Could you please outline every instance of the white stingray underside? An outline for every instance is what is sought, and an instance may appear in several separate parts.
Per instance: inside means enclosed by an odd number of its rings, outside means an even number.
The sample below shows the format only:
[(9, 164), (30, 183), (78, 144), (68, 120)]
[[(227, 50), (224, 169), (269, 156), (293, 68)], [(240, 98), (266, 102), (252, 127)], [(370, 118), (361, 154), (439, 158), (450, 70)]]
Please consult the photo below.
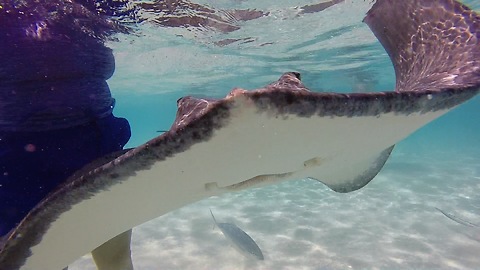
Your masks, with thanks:
[(348, 117), (299, 117), (295, 115), (276, 115), (272, 111), (259, 112), (250, 100), (240, 95), (233, 97), (236, 106), (230, 111), (230, 121), (221, 128), (214, 131), (210, 140), (194, 144), (187, 150), (161, 161), (157, 161), (150, 169), (138, 171), (126, 180), (75, 205), (53, 222), (39, 244), (31, 248), (32, 254), (21, 269), (36, 270), (49, 270), (60, 269), (120, 233), (175, 209), (205, 198), (232, 190), (238, 190), (288, 180), (310, 177), (321, 181), (331, 187), (348, 189), (356, 184), (352, 182), (378, 163), (379, 155), (414, 131), (448, 110), (425, 113), (401, 114), (388, 113), (376, 116)]

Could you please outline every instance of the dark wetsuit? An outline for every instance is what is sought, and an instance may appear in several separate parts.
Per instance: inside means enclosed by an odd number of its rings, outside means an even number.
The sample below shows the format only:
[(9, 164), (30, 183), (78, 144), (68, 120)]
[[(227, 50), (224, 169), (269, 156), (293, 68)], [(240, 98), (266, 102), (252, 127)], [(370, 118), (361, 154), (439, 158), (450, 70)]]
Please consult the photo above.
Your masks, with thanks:
[[(67, 7), (63, 10), (54, 4), (65, 2), (52, 0), (42, 4), (24, 4), (17, 1), (0, 2), (0, 236), (4, 235), (14, 228), (37, 203), (73, 173), (91, 161), (106, 154), (122, 149), (130, 137), (130, 128), (126, 119), (113, 117), (112, 113), (114, 102), (106, 81), (114, 73), (114, 60), (112, 52), (93, 31), (88, 32), (82, 21), (74, 21), (71, 13), (78, 13), (85, 17), (92, 16), (86, 11)], [(52, 7), (57, 8), (57, 13), (47, 10)], [(91, 20), (93, 27), (102, 27)]]

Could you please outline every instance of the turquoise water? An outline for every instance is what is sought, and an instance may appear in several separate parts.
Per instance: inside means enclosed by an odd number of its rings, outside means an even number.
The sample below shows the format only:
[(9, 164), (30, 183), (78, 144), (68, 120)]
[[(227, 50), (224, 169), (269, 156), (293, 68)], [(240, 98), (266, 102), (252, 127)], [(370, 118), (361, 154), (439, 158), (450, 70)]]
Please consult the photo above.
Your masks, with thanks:
[[(475, 269), (480, 267), (480, 228), (461, 225), (442, 215), (435, 207), (476, 224), (480, 224), (480, 109), (480, 97), (477, 97), (419, 130), (397, 145), (392, 155), (379, 175), (362, 190), (346, 194), (335, 193), (316, 181), (301, 180), (210, 198), (169, 213), (134, 229), (132, 252), (136, 269), (415, 269)], [(195, 33), (182, 29), (159, 28), (148, 24), (139, 26), (142, 35), (135, 37), (119, 36), (119, 42), (111, 42), (117, 61), (117, 71), (109, 83), (117, 100), (116, 115), (128, 118), (132, 126), (132, 138), (128, 146), (137, 146), (160, 134), (156, 131), (169, 129), (175, 117), (177, 99), (185, 95), (222, 97), (235, 87), (250, 89), (259, 88), (275, 80), (285, 71), (300, 71), (307, 87), (314, 91), (357, 92), (393, 90), (395, 82), (394, 72), (387, 55), (361, 20), (370, 6), (369, 2), (352, 0), (332, 7), (320, 13), (298, 16), (293, 7), (303, 2), (274, 1), (257, 4), (246, 1), (221, 1), (216, 5), (235, 5), (246, 7), (268, 8), (275, 15), (259, 21), (242, 22), (240, 30), (231, 33), (205, 32)], [(218, 220), (235, 223), (255, 239), (265, 255), (265, 261), (259, 262), (246, 259), (233, 248), (218, 229), (213, 229), (208, 207), (213, 209)], [(86, 256), (73, 264), (70, 269), (95, 269), (90, 257)], [(253, 42), (238, 42), (222, 47), (215, 45), (216, 41), (229, 38), (250, 38)], [(479, 10), (480, 1), (464, 2)]]

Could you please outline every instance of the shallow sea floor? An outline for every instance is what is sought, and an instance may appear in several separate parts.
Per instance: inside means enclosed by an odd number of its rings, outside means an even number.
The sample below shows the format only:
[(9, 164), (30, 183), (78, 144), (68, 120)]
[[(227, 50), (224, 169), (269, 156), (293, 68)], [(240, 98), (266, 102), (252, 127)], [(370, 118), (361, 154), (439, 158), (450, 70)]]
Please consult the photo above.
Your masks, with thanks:
[[(478, 156), (437, 152), (428, 154), (404, 153), (401, 148), (396, 150), (380, 174), (364, 188), (356, 192), (345, 194), (335, 193), (316, 181), (302, 180), (283, 183), (273, 186), (210, 198), (180, 209), (144, 224), (134, 229), (132, 252), (136, 270), (177, 269), (432, 269), (474, 269), (480, 267), (480, 228), (462, 225), (451, 220), (438, 211), (435, 207), (476, 224), (480, 224), (480, 169)], [(262, 249), (266, 260), (260, 261), (247, 258), (234, 249), (218, 228), (213, 229), (213, 223), (208, 208), (213, 210), (218, 221), (234, 223), (248, 233)], [(69, 267), (74, 270), (84, 270), (95, 269), (90, 257), (85, 256)]]

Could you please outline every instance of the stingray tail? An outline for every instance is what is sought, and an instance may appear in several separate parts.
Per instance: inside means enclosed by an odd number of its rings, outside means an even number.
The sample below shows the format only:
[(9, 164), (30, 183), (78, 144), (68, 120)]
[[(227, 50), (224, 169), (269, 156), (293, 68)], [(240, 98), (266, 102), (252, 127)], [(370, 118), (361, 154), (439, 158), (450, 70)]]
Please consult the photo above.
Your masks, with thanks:
[(214, 229), (216, 224), (217, 224), (217, 222), (211, 209), (209, 207), (210, 212), (214, 222), (214, 225), (212, 229)]
[(366, 16), (364, 20), (384, 47), (392, 62), (396, 73), (396, 91), (440, 91), (446, 89), (476, 89), (480, 87), (480, 16), (466, 6), (454, 0), (438, 0), (432, 1), (410, 0), (377, 0)]
[(445, 216), (453, 221), (454, 221), (462, 225), (464, 225), (470, 227), (480, 227), (480, 225), (476, 224), (470, 222), (455, 216), (444, 211), (436, 207), (435, 208), (435, 209), (442, 213)]

